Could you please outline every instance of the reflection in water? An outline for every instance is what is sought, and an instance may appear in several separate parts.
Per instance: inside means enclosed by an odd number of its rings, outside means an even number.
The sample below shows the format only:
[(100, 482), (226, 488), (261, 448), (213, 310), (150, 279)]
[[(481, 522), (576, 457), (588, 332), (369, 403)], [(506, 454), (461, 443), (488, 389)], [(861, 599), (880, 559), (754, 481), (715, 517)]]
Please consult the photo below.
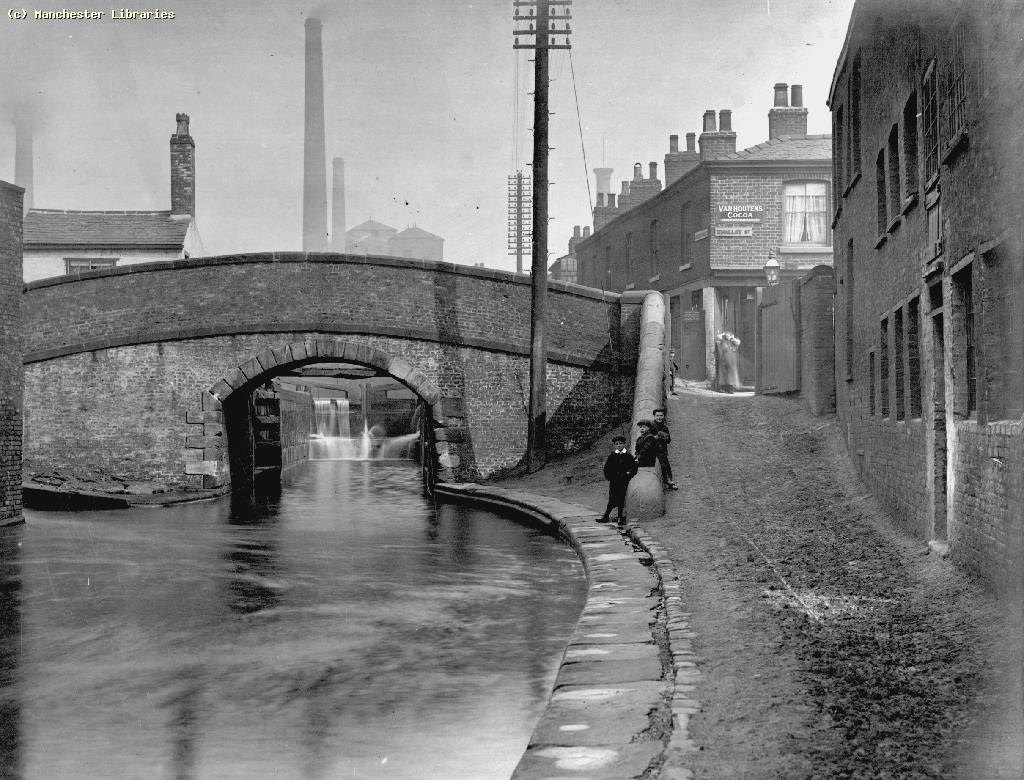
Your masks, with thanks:
[(226, 500), (159, 509), (67, 514), (27, 512), (27, 525), (6, 531), (0, 596), (1, 776), (47, 777), (301, 778), (484, 778), (509, 776), (546, 701), (562, 650), (583, 603), (585, 580), (573, 552), (538, 532), (472, 509), (424, 504), (415, 465), (366, 461), (320, 461), (299, 470), (275, 501), (256, 507)]

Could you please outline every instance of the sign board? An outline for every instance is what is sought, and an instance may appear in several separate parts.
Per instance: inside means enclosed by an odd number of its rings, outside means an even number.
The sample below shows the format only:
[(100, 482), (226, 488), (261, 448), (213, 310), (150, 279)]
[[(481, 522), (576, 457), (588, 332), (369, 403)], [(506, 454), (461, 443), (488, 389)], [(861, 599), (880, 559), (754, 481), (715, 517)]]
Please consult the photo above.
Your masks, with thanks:
[(753, 227), (749, 226), (724, 226), (715, 228), (715, 237), (752, 237)]
[(706, 239), (708, 236), (709, 232), (707, 228), (694, 232), (694, 241), (698, 241)]
[(741, 199), (731, 200), (716, 205), (716, 222), (721, 223), (760, 223), (764, 214), (764, 205)]

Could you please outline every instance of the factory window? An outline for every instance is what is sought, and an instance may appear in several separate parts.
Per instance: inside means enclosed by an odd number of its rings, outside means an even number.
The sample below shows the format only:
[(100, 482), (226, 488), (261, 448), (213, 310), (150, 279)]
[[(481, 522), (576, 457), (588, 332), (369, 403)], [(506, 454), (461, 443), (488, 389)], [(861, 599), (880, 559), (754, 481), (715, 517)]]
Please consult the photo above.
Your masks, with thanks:
[(952, 353), (956, 383), (954, 387), (954, 413), (964, 417), (974, 414), (977, 409), (977, 370), (976, 319), (974, 297), (973, 263), (968, 263), (965, 267), (952, 276), (951, 299), (954, 331), (953, 338)]
[(911, 419), (918, 419), (922, 417), (922, 400), (920, 338), (920, 298), (916, 296), (908, 302), (906, 314), (907, 365), (909, 384), (909, 411)]
[(876, 414), (876, 375), (875, 371), (876, 365), (875, 352), (872, 350), (869, 354), (869, 387), (868, 392), (869, 414), (873, 416)]
[(945, 140), (947, 144), (954, 145), (959, 139), (960, 134), (967, 130), (967, 107), (965, 49), (965, 24), (961, 21), (954, 25), (949, 38), (944, 74)]
[(895, 418), (899, 421), (905, 420), (905, 375), (904, 352), (904, 332), (903, 309), (896, 309), (894, 316), (894, 354), (895, 406)]
[(903, 115), (903, 157), (904, 197), (908, 198), (916, 194), (918, 190), (918, 150), (917, 99), (916, 92), (912, 91), (905, 105)]
[(861, 130), (860, 123), (861, 79), (861, 60), (859, 51), (853, 62), (850, 80), (850, 163), (848, 167), (851, 181), (861, 173)]
[(888, 213), (891, 224), (900, 214), (902, 201), (900, 175), (899, 147), (898, 136), (898, 125), (893, 124), (890, 132), (887, 145), (887, 176), (888, 198)]
[(938, 105), (935, 74), (935, 64), (933, 60), (928, 67), (922, 82), (922, 120), (923, 124), (922, 133), (926, 186), (938, 172)]
[(854, 243), (852, 238), (848, 240), (845, 262), (845, 278), (843, 282), (845, 289), (845, 309), (846, 381), (853, 380), (854, 358), (853, 352), (854, 346), (854, 283), (855, 279), (854, 258)]
[(784, 191), (785, 227), (784, 244), (800, 244), (805, 243), (826, 245), (830, 242), (827, 226), (827, 183), (822, 181), (786, 183)]
[(833, 151), (835, 191), (834, 200), (838, 204), (842, 195), (845, 183), (844, 172), (844, 157), (846, 153), (844, 146), (845, 137), (844, 118), (843, 106), (839, 106), (834, 113), (833, 120), (833, 136), (834, 140)]
[(658, 220), (653, 220), (650, 224), (649, 232), (650, 272), (652, 277), (658, 275), (660, 266), (659, 253)]
[(888, 417), (890, 413), (889, 397), (889, 379), (888, 318), (883, 318), (880, 325), (879, 366), (880, 412), (882, 417)]
[(882, 237), (886, 234), (888, 222), (887, 215), (887, 198), (886, 181), (885, 150), (880, 148), (876, 160), (876, 185), (877, 207), (877, 234)]
[(1021, 292), (1024, 287), (1024, 266), (1019, 262), (1011, 263), (1007, 250), (1001, 246), (983, 254), (984, 292), (981, 304), (983, 313), (982, 324), (984, 331), (985, 392), (988, 419), (1019, 419), (1024, 412), (1024, 299)]
[(64, 258), (65, 265), (67, 274), (81, 273), (86, 271), (106, 269), (115, 267), (119, 258)]

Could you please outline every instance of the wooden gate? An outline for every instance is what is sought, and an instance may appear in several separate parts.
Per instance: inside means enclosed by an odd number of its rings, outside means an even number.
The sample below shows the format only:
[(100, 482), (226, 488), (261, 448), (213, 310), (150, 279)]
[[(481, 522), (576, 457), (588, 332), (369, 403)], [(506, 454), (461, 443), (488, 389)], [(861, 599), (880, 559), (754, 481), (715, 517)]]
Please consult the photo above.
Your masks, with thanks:
[(693, 310), (683, 312), (681, 318), (681, 350), (677, 351), (676, 360), (679, 370), (678, 375), (685, 379), (696, 380), (705, 380), (708, 375), (707, 366), (704, 315), (704, 310)]
[(760, 393), (781, 393), (798, 391), (800, 387), (800, 364), (798, 331), (799, 315), (799, 304), (798, 291), (795, 283), (784, 283), (765, 289), (758, 307), (757, 320), (758, 345), (757, 354), (756, 391)]

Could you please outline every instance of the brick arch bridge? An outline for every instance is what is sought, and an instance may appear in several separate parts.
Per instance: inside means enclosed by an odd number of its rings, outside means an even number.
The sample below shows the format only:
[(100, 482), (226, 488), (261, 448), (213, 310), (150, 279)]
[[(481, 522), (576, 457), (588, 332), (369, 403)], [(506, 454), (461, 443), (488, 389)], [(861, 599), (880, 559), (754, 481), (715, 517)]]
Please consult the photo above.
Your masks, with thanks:
[[(301, 363), (336, 361), (371, 366), (403, 382), (424, 402), (437, 435), (438, 477), (443, 480), (490, 479), (519, 468), (525, 455), (529, 380), (530, 287), (528, 278), (494, 270), (396, 258), (294, 253), (267, 253), (144, 264), (38, 281), (26, 285), (23, 302), (25, 325), (24, 460), (30, 470), (106, 471), (130, 479), (151, 479), (197, 487), (226, 485), (232, 432), (225, 429), (224, 406), (269, 378)], [(614, 295), (556, 282), (550, 285), (547, 325), (548, 451), (555, 456), (581, 449), (629, 413), (639, 337), (641, 294)]]

